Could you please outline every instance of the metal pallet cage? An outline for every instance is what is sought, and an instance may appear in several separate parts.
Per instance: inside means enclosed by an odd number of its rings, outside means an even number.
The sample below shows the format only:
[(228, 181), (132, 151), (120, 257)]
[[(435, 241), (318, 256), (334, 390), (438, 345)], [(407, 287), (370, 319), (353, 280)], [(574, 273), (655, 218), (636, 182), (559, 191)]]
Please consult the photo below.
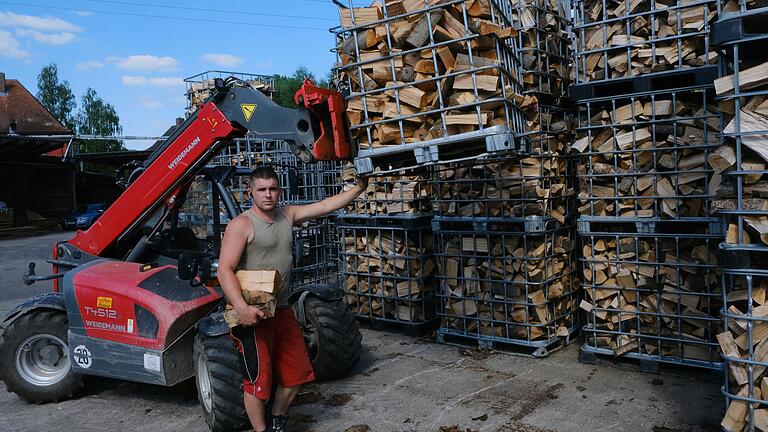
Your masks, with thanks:
[(299, 227), (294, 227), (293, 232), (294, 262), (291, 280), (291, 290), (309, 285), (331, 283), (336, 283), (338, 268), (337, 260), (333, 251), (337, 248), (334, 237), (335, 225), (331, 218), (326, 217), (304, 224)]
[(435, 321), (435, 262), (433, 254), (433, 239), (428, 218), (419, 218), (423, 221), (416, 227), (406, 227), (397, 220), (390, 220), (391, 225), (367, 226), (368, 221), (341, 216), (338, 222), (338, 231), (341, 239), (339, 251), (340, 263), (340, 278), (346, 292), (346, 299), (353, 313), (359, 318), (408, 326), (428, 324)]
[(187, 102), (187, 113), (188, 115), (195, 111), (210, 95), (214, 88), (214, 80), (218, 78), (225, 79), (229, 77), (233, 77), (247, 82), (254, 88), (261, 91), (271, 98), (274, 93), (274, 76), (218, 70), (210, 70), (185, 78)]
[(717, 336), (727, 372), (722, 392), (725, 397), (726, 414), (721, 424), (725, 430), (735, 432), (764, 430), (768, 416), (768, 377), (764, 374), (768, 368), (768, 358), (766, 358), (768, 322), (766, 296), (768, 289), (768, 251), (736, 246), (720, 250), (721, 268), (724, 288), (723, 297), (724, 306), (722, 310), (724, 332)]
[(763, 80), (768, 71), (768, 33), (764, 27), (766, 21), (762, 20), (762, 34), (753, 34), (743, 39), (732, 40), (719, 46), (721, 77), (714, 83), (721, 117), (721, 145), (712, 155), (712, 165), (716, 175), (712, 182), (718, 187), (714, 207), (729, 222), (727, 242), (733, 244), (751, 244), (755, 247), (768, 248), (768, 168), (768, 148), (765, 143), (768, 136), (768, 85)]
[(359, 172), (387, 171), (430, 163), (476, 157), (481, 154), (517, 151), (516, 135), (523, 131), (524, 120), (514, 98), (522, 92), (519, 57), (513, 37), (511, 3), (497, 0), (450, 0), (437, 5), (416, 1), (364, 8), (340, 7), (342, 25), (332, 30), (337, 35), (338, 73), (343, 86), (349, 89), (347, 110), (352, 138), (358, 143), (359, 151), (355, 164)]
[[(212, 165), (235, 166), (241, 168), (253, 169), (259, 166), (268, 166), (273, 168), (278, 175), (282, 190), (279, 205), (304, 204), (318, 201), (334, 195), (340, 192), (342, 188), (341, 173), (341, 163), (337, 161), (319, 161), (315, 163), (307, 164), (299, 160), (292, 152), (288, 144), (282, 141), (264, 140), (246, 136), (245, 138), (233, 140), (231, 145), (223, 149), (212, 161)], [(239, 176), (234, 179), (230, 189), (238, 203), (250, 203), (250, 196), (248, 192), (248, 176)]]
[(523, 224), (516, 222), (494, 222), (485, 226), (486, 230), (479, 230), (471, 223), (442, 219), (439, 231), (435, 231), (436, 254), (439, 268), (438, 315), (442, 320), (438, 333), (444, 341), (446, 336), (459, 336), (481, 341), (532, 348), (535, 355), (546, 355), (548, 349), (568, 342), (576, 327), (574, 311), (576, 307), (578, 290), (575, 251), (570, 229), (556, 227), (535, 232), (527, 232)]
[[(362, 214), (409, 218), (421, 214), (430, 214), (432, 209), (430, 200), (431, 194), (431, 187), (429, 183), (428, 170), (413, 170), (408, 174), (396, 174), (371, 177), (367, 190), (347, 206), (346, 211), (352, 214)], [(354, 179), (354, 169), (348, 165), (344, 170), (344, 180), (350, 180)]]
[(711, 178), (713, 173), (708, 160), (719, 144), (717, 134), (719, 122), (712, 100), (712, 88), (704, 87), (598, 99), (579, 102), (577, 135), (579, 139), (571, 146), (577, 160), (577, 175), (581, 191), (579, 212), (582, 217), (637, 218), (652, 218), (696, 220), (710, 219)]
[(581, 237), (584, 299), (580, 307), (587, 312), (587, 320), (582, 330), (587, 339), (581, 349), (581, 358), (593, 363), (595, 354), (637, 359), (655, 364), (666, 363), (715, 369), (721, 369), (715, 338), (721, 328), (718, 313), (722, 305), (719, 273), (717, 269), (717, 245), (722, 239), (721, 233), (709, 234), (707, 224), (688, 224), (683, 229), (679, 225), (659, 223), (654, 232), (638, 232), (636, 225), (631, 223), (606, 224)]
[(763, 12), (768, 10), (768, 3), (764, 0), (718, 0), (718, 16), (725, 16), (731, 14), (745, 14), (759, 12)]
[(575, 213), (575, 172), (571, 159), (566, 155), (571, 138), (570, 115), (567, 110), (554, 107), (539, 106), (528, 126), (530, 133), (529, 137), (533, 150), (529, 157), (490, 157), (475, 161), (442, 164), (433, 168), (431, 178), (433, 211), (435, 215), (447, 217), (474, 218), (524, 218), (530, 216), (552, 216), (564, 224), (566, 218)]
[(606, 81), (618, 78), (636, 76), (674, 69), (702, 66), (714, 62), (714, 56), (708, 44), (709, 23), (717, 8), (715, 0), (673, 0), (652, 2), (639, 0), (571, 0), (574, 17), (574, 83), (578, 84), (590, 82)]
[(517, 42), (521, 59), (522, 73), (522, 82), (525, 92), (531, 92), (562, 96), (567, 95), (570, 79), (570, 42), (567, 29), (569, 23), (563, 3), (557, 0), (513, 0), (514, 11), (513, 16), (514, 27), (518, 29)]

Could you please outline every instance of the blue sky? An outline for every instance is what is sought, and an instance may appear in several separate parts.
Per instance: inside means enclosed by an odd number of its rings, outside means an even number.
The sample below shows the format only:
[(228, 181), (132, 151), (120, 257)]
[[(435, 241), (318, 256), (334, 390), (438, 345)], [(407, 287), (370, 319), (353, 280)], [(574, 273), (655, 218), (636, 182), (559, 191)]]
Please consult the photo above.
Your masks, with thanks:
[[(68, 80), (78, 100), (87, 87), (91, 87), (106, 101), (115, 106), (125, 135), (160, 136), (176, 118), (184, 115), (186, 104), (184, 78), (209, 70), (225, 70), (264, 74), (290, 74), (300, 65), (306, 66), (320, 78), (325, 76), (334, 63), (333, 36), (327, 30), (338, 23), (337, 7), (328, 0), (307, 0), (206, 2), (198, 0), (153, 2), (149, 0), (20, 0), (0, 2), (0, 69), (9, 79), (19, 79), (34, 95), (38, 73), (42, 67), (52, 62), (58, 65), (60, 78)], [(144, 148), (152, 142), (126, 141), (128, 148)]]

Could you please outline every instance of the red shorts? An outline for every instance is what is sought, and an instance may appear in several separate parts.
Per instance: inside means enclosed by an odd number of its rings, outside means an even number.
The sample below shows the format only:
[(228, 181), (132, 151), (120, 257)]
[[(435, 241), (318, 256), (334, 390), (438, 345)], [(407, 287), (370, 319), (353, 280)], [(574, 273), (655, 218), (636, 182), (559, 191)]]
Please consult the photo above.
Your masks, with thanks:
[(274, 372), (277, 384), (283, 387), (293, 387), (315, 380), (313, 369), (306, 348), (303, 335), (291, 308), (279, 308), (276, 312), (274, 317), (262, 321), (254, 327), (237, 326), (231, 329), (230, 335), (242, 356), (243, 362), (244, 381), (243, 386), (245, 392), (265, 401), (270, 399)]

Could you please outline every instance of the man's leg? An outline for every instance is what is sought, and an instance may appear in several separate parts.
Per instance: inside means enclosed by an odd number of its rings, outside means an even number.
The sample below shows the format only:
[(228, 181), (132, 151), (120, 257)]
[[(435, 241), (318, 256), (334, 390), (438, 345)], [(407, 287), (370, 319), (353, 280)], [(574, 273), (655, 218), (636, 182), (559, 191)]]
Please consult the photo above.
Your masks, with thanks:
[(253, 395), (247, 392), (244, 392), (244, 405), (253, 429), (256, 432), (262, 432), (266, 430), (265, 411), (265, 402)]
[(300, 385), (292, 387), (285, 388), (279, 385), (274, 396), (274, 401), (271, 410), (271, 414), (274, 416), (286, 416), (289, 408), (295, 398), (298, 394), (301, 387)]

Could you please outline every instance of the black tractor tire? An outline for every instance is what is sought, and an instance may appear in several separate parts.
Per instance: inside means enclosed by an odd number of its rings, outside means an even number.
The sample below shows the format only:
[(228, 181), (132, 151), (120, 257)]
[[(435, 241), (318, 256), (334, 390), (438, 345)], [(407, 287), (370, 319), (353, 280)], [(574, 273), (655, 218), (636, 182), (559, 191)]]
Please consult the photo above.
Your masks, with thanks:
[(211, 430), (215, 432), (235, 431), (250, 428), (250, 423), (243, 403), (243, 386), (242, 359), (229, 335), (209, 336), (198, 333), (195, 338), (193, 350), (197, 392), (204, 418)]
[(18, 318), (7, 327), (0, 338), (0, 379), (5, 382), (7, 391), (15, 393), (26, 402), (38, 404), (61, 401), (72, 397), (84, 384), (82, 375), (73, 372), (68, 344), (68, 327), (67, 316), (63, 311), (49, 310), (35, 310)]
[(326, 301), (317, 297), (309, 296), (305, 300), (304, 305), (307, 321), (306, 326), (303, 330), (309, 356), (314, 370), (315, 376), (318, 381), (327, 381), (341, 378), (350, 373), (359, 360), (362, 350), (361, 342), (362, 338), (358, 324), (348, 307), (343, 301)]

